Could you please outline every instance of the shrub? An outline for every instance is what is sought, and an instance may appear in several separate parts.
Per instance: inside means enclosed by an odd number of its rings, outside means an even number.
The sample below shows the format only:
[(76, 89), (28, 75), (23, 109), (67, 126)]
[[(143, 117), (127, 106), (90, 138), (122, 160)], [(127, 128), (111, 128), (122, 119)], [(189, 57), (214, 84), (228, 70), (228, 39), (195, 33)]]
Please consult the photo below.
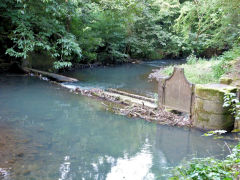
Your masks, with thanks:
[(234, 149), (233, 147), (231, 154), (227, 156), (225, 160), (219, 160), (212, 158), (197, 158), (193, 159), (190, 161), (176, 167), (173, 171), (174, 175), (171, 179), (175, 180), (182, 179), (187, 180), (185, 179), (202, 180), (229, 180), (236, 179), (240, 178), (240, 144), (238, 144)]

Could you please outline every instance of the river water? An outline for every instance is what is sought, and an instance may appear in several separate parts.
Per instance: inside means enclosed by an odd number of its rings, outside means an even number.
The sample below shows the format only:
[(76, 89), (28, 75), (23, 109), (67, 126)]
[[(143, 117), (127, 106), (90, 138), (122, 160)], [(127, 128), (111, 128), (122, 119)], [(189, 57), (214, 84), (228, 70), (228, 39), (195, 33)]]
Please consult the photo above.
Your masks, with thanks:
[[(169, 173), (168, 168), (176, 166), (184, 159), (195, 157), (199, 157), (214, 156), (221, 159), (229, 153), (225, 144), (232, 145), (236, 144), (234, 140), (218, 139), (202, 136), (203, 132), (193, 129), (164, 126), (153, 124), (140, 119), (133, 119), (113, 114), (105, 110), (100, 101), (71, 93), (67, 90), (46, 81), (42, 81), (36, 77), (5, 75), (0, 75), (0, 179), (7, 180), (86, 180), (96, 179), (97, 180), (119, 180), (117, 179), (137, 180), (166, 179)], [(138, 91), (137, 85), (140, 81), (144, 87), (148, 83), (140, 80), (138, 76), (149, 72), (153, 67), (146, 65), (146, 71), (142, 70), (135, 72), (134, 71), (139, 68), (124, 70), (120, 67), (108, 68), (99, 68), (96, 72), (89, 69), (81, 71), (81, 77), (86, 78), (84, 83), (88, 83), (91, 86), (98, 86), (97, 81), (105, 88), (112, 84), (118, 84), (114, 77), (119, 77), (119, 81), (123, 83), (121, 87), (123, 89), (134, 90)], [(126, 77), (126, 73), (130, 73), (130, 78)], [(141, 92), (146, 92), (150, 85)], [(110, 78), (109, 82), (104, 78)], [(132, 83), (126, 82), (131, 79)], [(132, 80), (134, 75), (136, 80)], [(154, 92), (151, 88), (150, 92)]]
[(150, 81), (148, 78), (149, 74), (151, 73), (153, 69), (157, 69), (165, 65), (183, 63), (183, 60), (162, 60), (160, 61), (153, 61), (145, 62), (138, 64), (127, 64), (119, 65), (112, 67), (107, 66), (105, 67), (101, 67), (82, 69), (69, 72), (65, 72), (64, 74), (70, 77), (74, 77), (80, 80), (79, 82), (74, 84), (79, 86), (83, 88), (96, 88), (94, 87), (105, 89), (109, 88), (113, 88), (118, 89), (151, 97), (154, 97), (157, 91), (157, 85), (156, 81)]

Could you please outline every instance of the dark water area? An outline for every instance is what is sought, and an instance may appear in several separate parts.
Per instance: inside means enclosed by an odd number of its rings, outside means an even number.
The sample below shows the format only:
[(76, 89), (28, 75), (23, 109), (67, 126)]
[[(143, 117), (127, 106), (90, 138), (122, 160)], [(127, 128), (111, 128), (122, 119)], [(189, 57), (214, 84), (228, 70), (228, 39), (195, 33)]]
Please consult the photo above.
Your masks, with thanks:
[(169, 65), (176, 64), (180, 64), (186, 62), (183, 60), (161, 60), (157, 61), (151, 61), (143, 62), (139, 64), (127, 64), (119, 65), (112, 67), (108, 66), (104, 67), (97, 67), (77, 70), (69, 72), (65, 72), (64, 75), (75, 78), (79, 79), (79, 83), (72, 83), (82, 88), (103, 88), (101, 89), (113, 88), (151, 97), (156, 96), (157, 90), (157, 83), (155, 80), (151, 81), (148, 77), (151, 72), (153, 72), (153, 69), (158, 69), (164, 66)]
[[(80, 180), (86, 180), (91, 179), (102, 180), (106, 179), (111, 180), (125, 179), (130, 180), (140, 180), (144, 179), (148, 180), (160, 178), (164, 180), (169, 172), (167, 168), (175, 166), (180, 163), (183, 159), (188, 159), (194, 157), (202, 157), (213, 156), (221, 159), (230, 154), (224, 142), (230, 146), (238, 143), (232, 140), (216, 139), (202, 136), (203, 132), (195, 129), (181, 128), (157, 125), (140, 119), (134, 119), (123, 116), (113, 114), (107, 111), (100, 101), (68, 92), (67, 90), (46, 81), (42, 81), (35, 77), (21, 76), (10, 76), (0, 75), (0, 179), (7, 180)], [(231, 138), (232, 134), (226, 137)]]

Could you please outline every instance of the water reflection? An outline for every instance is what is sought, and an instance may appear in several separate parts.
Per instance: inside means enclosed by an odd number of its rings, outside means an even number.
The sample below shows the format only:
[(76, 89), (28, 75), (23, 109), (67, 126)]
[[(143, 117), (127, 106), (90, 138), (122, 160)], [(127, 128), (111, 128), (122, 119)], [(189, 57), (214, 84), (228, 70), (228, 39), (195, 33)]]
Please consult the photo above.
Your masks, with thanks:
[(153, 163), (153, 156), (150, 150), (149, 146), (151, 146), (150, 144), (146, 143), (144, 143), (142, 150), (132, 157), (129, 157), (127, 153), (122, 158), (118, 158), (116, 162), (116, 165), (112, 166), (110, 171), (107, 175), (106, 179), (108, 180), (112, 180), (112, 179), (116, 180), (129, 179), (141, 180), (146, 179), (150, 180), (155, 178), (154, 174), (151, 172), (151, 168)]
[(0, 168), (0, 179), (5, 180), (10, 180), (10, 175), (9, 170), (4, 168)]
[(70, 168), (71, 165), (70, 160), (70, 156), (65, 156), (64, 158), (64, 162), (61, 164), (59, 169), (60, 173), (60, 178), (57, 180), (72, 180), (72, 178), (70, 173), (71, 169)]

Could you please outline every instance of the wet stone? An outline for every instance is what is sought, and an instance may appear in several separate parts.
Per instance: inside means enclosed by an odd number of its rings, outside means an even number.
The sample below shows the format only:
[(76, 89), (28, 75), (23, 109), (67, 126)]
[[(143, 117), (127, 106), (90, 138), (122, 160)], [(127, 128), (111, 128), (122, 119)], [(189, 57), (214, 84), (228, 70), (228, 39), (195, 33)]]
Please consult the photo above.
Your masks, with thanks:
[(25, 176), (29, 175), (31, 172), (31, 171), (27, 169), (28, 170), (24, 170), (22, 174)]
[(24, 153), (21, 152), (16, 155), (16, 156), (20, 158), (24, 157)]

